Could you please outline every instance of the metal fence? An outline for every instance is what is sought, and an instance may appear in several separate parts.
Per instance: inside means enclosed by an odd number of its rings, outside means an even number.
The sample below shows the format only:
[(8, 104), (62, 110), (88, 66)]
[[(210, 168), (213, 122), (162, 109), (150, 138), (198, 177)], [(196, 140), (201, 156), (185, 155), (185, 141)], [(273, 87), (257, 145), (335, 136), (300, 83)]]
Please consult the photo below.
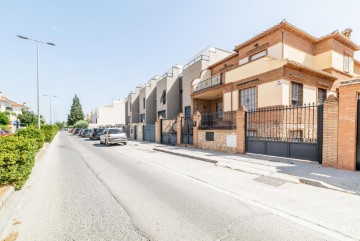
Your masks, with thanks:
[(203, 80), (196, 84), (194, 86), (193, 93), (203, 90), (220, 85), (222, 82), (222, 75), (220, 74), (216, 74), (218, 75), (215, 75), (210, 78)]
[(230, 111), (228, 112), (219, 112), (211, 113), (201, 114), (201, 122), (200, 129), (236, 129), (236, 112), (234, 111)]
[(317, 130), (318, 116), (318, 106), (308, 104), (310, 105), (298, 106), (283, 106), (263, 108), (255, 110), (251, 110), (247, 112), (247, 129), (246, 135), (249, 140), (285, 141), (311, 143), (316, 143), (318, 136)]

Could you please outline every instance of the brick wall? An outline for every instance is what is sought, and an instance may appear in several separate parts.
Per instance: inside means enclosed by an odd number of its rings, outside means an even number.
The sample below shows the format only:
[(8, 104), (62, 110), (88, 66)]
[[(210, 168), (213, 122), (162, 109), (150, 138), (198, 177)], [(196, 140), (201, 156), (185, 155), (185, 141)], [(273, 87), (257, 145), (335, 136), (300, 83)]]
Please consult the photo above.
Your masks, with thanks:
[(245, 109), (242, 105), (236, 113), (236, 123), (237, 139), (237, 143), (236, 152), (242, 154), (243, 154), (246, 152), (245, 147), (245, 137), (246, 133), (245, 126), (245, 117), (246, 107)]
[(348, 84), (350, 85), (340, 86), (339, 91), (340, 91), (339, 108), (339, 116), (338, 149), (338, 168), (348, 170), (355, 170), (356, 166), (356, 143), (357, 121), (357, 102), (358, 94), (360, 91), (360, 84)]
[(323, 150), (322, 164), (323, 166), (337, 168), (338, 166), (338, 128), (339, 106), (339, 101), (335, 96), (331, 95), (325, 100), (323, 110), (323, 143), (322, 152)]

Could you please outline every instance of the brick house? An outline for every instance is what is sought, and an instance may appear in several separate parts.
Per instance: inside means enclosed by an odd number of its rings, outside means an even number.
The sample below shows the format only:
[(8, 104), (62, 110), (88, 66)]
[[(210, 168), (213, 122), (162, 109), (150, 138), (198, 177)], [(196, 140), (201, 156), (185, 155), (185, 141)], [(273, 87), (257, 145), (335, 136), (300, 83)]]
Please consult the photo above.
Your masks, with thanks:
[(235, 46), (234, 53), (226, 58), (208, 67), (211, 72), (211, 77), (195, 79), (192, 84), (192, 98), (193, 114), (197, 111), (201, 113), (216, 112), (220, 118), (220, 113), (239, 109), (240, 104), (250, 110), (270, 106), (277, 106), (302, 105), (312, 103), (319, 104), (323, 102), (325, 98), (331, 94), (337, 94), (340, 81), (355, 78), (360, 75), (360, 62), (354, 59), (354, 52), (359, 50), (359, 46), (350, 40), (351, 30), (348, 29), (342, 32), (337, 31), (319, 38), (313, 36), (287, 22), (283, 21), (239, 45)]

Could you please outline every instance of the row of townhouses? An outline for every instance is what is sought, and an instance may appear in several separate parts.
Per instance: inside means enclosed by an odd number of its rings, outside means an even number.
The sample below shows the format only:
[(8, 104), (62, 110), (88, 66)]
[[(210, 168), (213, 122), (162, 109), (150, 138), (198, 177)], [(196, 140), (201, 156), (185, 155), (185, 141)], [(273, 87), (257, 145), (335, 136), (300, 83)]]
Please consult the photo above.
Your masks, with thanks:
[(134, 91), (130, 92), (126, 101), (125, 114), (130, 138), (140, 140), (149, 140), (172, 145), (191, 145), (199, 148), (236, 153), (254, 153), (312, 160), (327, 166), (351, 170), (360, 169), (360, 152), (357, 148), (360, 137), (357, 133), (357, 101), (360, 90), (360, 62), (354, 58), (354, 53), (360, 49), (359, 45), (351, 40), (352, 30), (336, 31), (321, 37), (316, 37), (285, 21), (278, 24), (236, 46), (232, 52), (212, 47), (208, 47), (192, 58), (188, 64), (174, 66), (162, 76), (154, 76), (145, 84), (137, 86)]
[(27, 110), (31, 109), (24, 104), (26, 103), (20, 104), (7, 98), (0, 92), (0, 112), (7, 113), (9, 117), (11, 123), (10, 124), (11, 131), (15, 132), (17, 127), (19, 125), (17, 116), (22, 113), (23, 108), (24, 109)]

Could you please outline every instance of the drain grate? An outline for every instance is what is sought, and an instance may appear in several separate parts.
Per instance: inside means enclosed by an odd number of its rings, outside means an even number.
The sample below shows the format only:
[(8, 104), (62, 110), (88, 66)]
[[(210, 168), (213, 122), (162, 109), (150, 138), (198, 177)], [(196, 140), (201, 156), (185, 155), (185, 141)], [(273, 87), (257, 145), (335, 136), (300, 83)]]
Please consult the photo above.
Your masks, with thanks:
[(260, 176), (254, 179), (254, 180), (260, 183), (262, 183), (270, 186), (277, 187), (278, 187), (286, 183), (285, 181), (278, 179), (266, 176)]

